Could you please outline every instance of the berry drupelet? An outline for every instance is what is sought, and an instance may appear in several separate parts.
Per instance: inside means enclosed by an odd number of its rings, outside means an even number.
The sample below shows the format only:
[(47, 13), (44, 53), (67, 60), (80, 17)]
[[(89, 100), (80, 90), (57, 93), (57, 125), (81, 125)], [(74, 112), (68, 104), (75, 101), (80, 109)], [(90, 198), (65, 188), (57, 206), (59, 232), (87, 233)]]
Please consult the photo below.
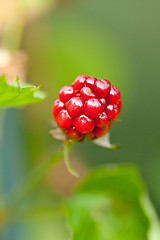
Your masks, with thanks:
[(79, 75), (72, 84), (71, 86), (68, 85), (63, 87), (59, 92), (59, 99), (55, 100), (53, 104), (53, 110), (52, 108), (54, 118), (58, 125), (66, 134), (67, 138), (77, 141), (81, 141), (84, 139), (92, 140), (102, 136), (106, 134), (112, 126), (113, 122), (118, 116), (121, 110), (122, 104), (120, 91), (107, 80), (105, 79), (97, 79), (93, 77), (89, 77), (88, 75)]

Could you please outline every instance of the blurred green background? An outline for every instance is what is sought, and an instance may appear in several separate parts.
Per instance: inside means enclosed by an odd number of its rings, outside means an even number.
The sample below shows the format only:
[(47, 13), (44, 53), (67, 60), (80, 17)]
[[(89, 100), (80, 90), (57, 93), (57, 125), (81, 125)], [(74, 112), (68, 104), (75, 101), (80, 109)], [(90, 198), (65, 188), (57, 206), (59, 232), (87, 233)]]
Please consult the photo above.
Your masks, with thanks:
[[(118, 150), (112, 151), (101, 148), (87, 141), (82, 144), (77, 144), (74, 150), (74, 155), (77, 162), (76, 167), (83, 171), (108, 163), (129, 163), (137, 165), (145, 182), (152, 201), (160, 216), (160, 193), (159, 189), (160, 177), (160, 132), (159, 121), (160, 117), (159, 104), (160, 72), (159, 67), (160, 53), (159, 49), (160, 37), (159, 25), (160, 21), (159, 9), (160, 4), (159, 0), (145, 1), (141, 0), (129, 1), (125, 0), (119, 1), (89, 0), (65, 0), (57, 2), (49, 13), (42, 16), (31, 22), (25, 27), (21, 47), (28, 53), (29, 61), (27, 81), (36, 85), (41, 84), (43, 89), (49, 95), (43, 103), (20, 109), (7, 110), (4, 123), (2, 152), (3, 158), (3, 188), (6, 193), (17, 184), (27, 171), (44, 159), (48, 159), (55, 150), (59, 147), (60, 143), (50, 138), (47, 132), (51, 129), (52, 109), (52, 103), (58, 96), (58, 91), (64, 84), (69, 85), (80, 74), (85, 74), (99, 78), (107, 78), (121, 90), (123, 108), (119, 118), (123, 122), (116, 122), (111, 132), (111, 139), (113, 143), (119, 143), (122, 147)], [(68, 239), (68, 231), (63, 218), (55, 221), (47, 213), (44, 218), (36, 217), (29, 221), (27, 227), (25, 222), (9, 228), (6, 232), (5, 239), (17, 240), (22, 239), (59, 239)], [(76, 181), (66, 173), (62, 163), (58, 168), (56, 173), (50, 174), (43, 184), (44, 188), (39, 188), (33, 197), (40, 206), (47, 205), (54, 199), (67, 195)]]

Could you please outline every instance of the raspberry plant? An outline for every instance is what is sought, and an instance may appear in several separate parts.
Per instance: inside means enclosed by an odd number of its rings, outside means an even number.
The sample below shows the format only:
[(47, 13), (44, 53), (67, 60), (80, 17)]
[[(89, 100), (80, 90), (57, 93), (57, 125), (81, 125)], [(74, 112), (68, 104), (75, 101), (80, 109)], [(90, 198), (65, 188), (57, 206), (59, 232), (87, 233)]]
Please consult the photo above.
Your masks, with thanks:
[[(131, 166), (115, 166), (105, 166), (91, 170), (87, 176), (80, 179), (77, 186), (67, 199), (61, 198), (57, 205), (53, 196), (51, 208), (49, 212), (51, 218), (59, 212), (64, 216), (65, 220), (71, 227), (64, 239), (81, 240), (91, 239), (94, 240), (158, 240), (160, 235), (159, 226), (159, 222), (153, 207), (149, 199), (143, 183), (136, 169)], [(64, 158), (68, 168), (73, 175), (80, 176), (72, 167), (69, 160), (69, 150), (75, 142), (84, 142), (85, 139), (104, 147), (111, 149), (115, 149), (119, 145), (111, 145), (109, 138), (109, 131), (120, 112), (122, 105), (120, 91), (107, 80), (103, 79), (98, 79), (84, 75), (79, 75), (72, 85), (63, 87), (59, 93), (59, 98), (53, 103), (53, 115), (58, 127), (50, 132), (53, 137), (64, 142), (64, 149), (61, 148), (51, 156), (51, 158), (43, 162), (29, 173), (19, 185), (13, 186), (13, 190), (4, 195), (0, 185), (0, 239), (3, 239), (1, 232), (11, 225), (14, 230), (11, 232), (11, 239), (15, 237), (19, 239), (17, 232), (14, 228), (14, 225), (19, 225), (17, 219), (25, 224), (25, 212), (28, 211), (28, 215), (32, 215), (28, 208), (34, 208), (34, 215), (37, 210), (37, 203), (32, 205), (32, 201), (25, 210), (25, 201), (35, 189), (55, 163)], [(42, 12), (46, 11), (50, 7), (51, 0), (43, 1), (26, 1), (20, 1), (25, 4), (16, 4), (18, 10), (14, 11), (14, 7), (8, 8), (7, 1), (3, 1), (2, 8), (6, 6), (6, 14), (2, 14), (2, 17), (4, 26), (1, 32), (1, 39), (2, 45), (14, 50), (20, 48), (23, 31), (23, 26)], [(7, 84), (4, 77), (0, 77), (0, 108), (2, 108), (0, 114), (0, 144), (2, 140), (3, 121), (5, 121), (5, 108), (24, 106), (34, 103), (41, 102), (46, 95), (36, 87), (27, 85), (19, 85), (19, 78), (12, 84)], [(75, 58), (75, 49), (72, 50), (72, 36), (64, 24), (65, 29), (61, 26), (60, 28), (63, 36), (66, 35), (69, 40), (67, 45), (70, 56), (74, 50), (74, 60)], [(84, 60), (84, 53), (80, 54), (81, 46), (82, 34), (77, 27), (78, 36), (74, 34), (75, 39), (79, 38), (78, 46), (79, 54), (82, 61), (77, 63), (83, 68), (86, 63)], [(50, 227), (47, 226), (47, 230), (45, 234), (38, 223), (38, 239), (47, 239)], [(32, 239), (30, 231), (25, 231), (25, 236), (20, 235), (20, 240), (24, 238), (28, 239)], [(7, 166), (7, 171), (6, 178), (10, 177), (11, 166)], [(90, 46), (90, 38), (88, 42), (85, 35), (85, 46)], [(39, 200), (44, 197), (41, 190), (38, 195)], [(50, 239), (59, 239), (54, 232)], [(15, 74), (21, 75), (18, 69), (15, 67)], [(7, 46), (11, 38), (13, 42), (11, 46)], [(92, 49), (95, 55), (97, 49)], [(48, 224), (46, 220), (41, 225)], [(66, 38), (62, 40), (66, 45)], [(51, 229), (54, 224), (51, 220)], [(61, 175), (58, 177), (65, 181)], [(25, 18), (28, 14), (29, 9), (29, 18)], [(102, 48), (105, 49), (106, 41)], [(38, 217), (42, 213), (38, 211)], [(16, 236), (12, 235), (15, 230)], [(97, 71), (101, 72), (103, 67)], [(11, 16), (12, 21), (7, 16)], [(24, 231), (18, 226), (22, 232)], [(9, 146), (7, 150), (10, 151)], [(44, 210), (47, 212), (48, 208)]]
[[(104, 167), (93, 170), (88, 176), (81, 181), (68, 199), (64, 199), (58, 204), (53, 204), (52, 209), (57, 213), (63, 213), (72, 230), (71, 239), (76, 240), (96, 239), (104, 240), (108, 238), (112, 240), (116, 239), (123, 240), (133, 239), (144, 240), (156, 240), (159, 235), (159, 223), (148, 197), (145, 191), (144, 186), (138, 174), (136, 169), (130, 166), (119, 166), (114, 167)], [(50, 169), (59, 161), (64, 157), (68, 168), (73, 175), (80, 176), (72, 167), (69, 160), (69, 150), (74, 142), (81, 142), (87, 139), (99, 145), (112, 149), (118, 146), (110, 144), (108, 132), (104, 135), (103, 128), (107, 125), (107, 129), (111, 127), (114, 121), (115, 117), (110, 106), (118, 109), (119, 113), (121, 108), (120, 93), (116, 87), (110, 86), (110, 90), (103, 92), (102, 88), (98, 91), (92, 89), (98, 89), (99, 84), (95, 85), (96, 79), (87, 77), (85, 81), (83, 77), (78, 77), (73, 86), (64, 87), (65, 91), (60, 91), (61, 98), (54, 102), (53, 109), (53, 115), (57, 122), (60, 122), (58, 128), (50, 132), (57, 139), (64, 141), (64, 152), (60, 149), (47, 161), (43, 162), (28, 175), (19, 185), (6, 195), (0, 197), (0, 211), (1, 215), (0, 222), (0, 234), (2, 234), (5, 228), (16, 221), (22, 205), (26, 199), (41, 181)], [(0, 90), (1, 94), (0, 105), (1, 108), (16, 107), (42, 101), (45, 94), (38, 89), (32, 86), (20, 86), (18, 79), (11, 85), (7, 84), (4, 77), (0, 77)], [(100, 80), (103, 86), (108, 86), (110, 83)], [(113, 113), (109, 116), (108, 109)], [(84, 106), (87, 101), (86, 107), (87, 111), (85, 110)], [(94, 130), (99, 131), (97, 135)], [(20, 218), (23, 212), (20, 211)], [(92, 103), (91, 99), (96, 99)], [(95, 110), (93, 112), (92, 105)], [(83, 121), (87, 122), (83, 125)], [(103, 96), (107, 93), (106, 97)], [(77, 123), (78, 127), (75, 127)]]

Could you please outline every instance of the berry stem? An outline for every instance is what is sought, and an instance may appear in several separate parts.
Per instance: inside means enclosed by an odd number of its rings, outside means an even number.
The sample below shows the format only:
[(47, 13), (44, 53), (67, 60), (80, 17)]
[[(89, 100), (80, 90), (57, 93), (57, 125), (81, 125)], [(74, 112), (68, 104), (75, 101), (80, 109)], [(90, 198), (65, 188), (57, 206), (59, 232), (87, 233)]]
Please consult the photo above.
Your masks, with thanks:
[(73, 145), (73, 142), (71, 142), (68, 140), (66, 140), (64, 144), (64, 160), (67, 168), (70, 173), (74, 176), (78, 178), (80, 177), (80, 174), (75, 170), (73, 168), (70, 162), (69, 155), (70, 150)]

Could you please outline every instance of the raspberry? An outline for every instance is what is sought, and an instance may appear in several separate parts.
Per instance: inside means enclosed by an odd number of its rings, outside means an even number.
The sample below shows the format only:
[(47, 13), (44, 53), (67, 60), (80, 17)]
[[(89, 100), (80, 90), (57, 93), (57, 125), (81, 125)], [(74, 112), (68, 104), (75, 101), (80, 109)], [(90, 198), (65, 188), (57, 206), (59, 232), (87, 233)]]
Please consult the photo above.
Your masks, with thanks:
[(94, 136), (94, 138), (97, 138), (102, 136), (106, 134), (109, 130), (108, 126), (103, 126), (105, 127), (95, 127), (94, 132), (93, 130)]
[(105, 98), (101, 98), (100, 101), (102, 102), (104, 109), (107, 105), (107, 102)]
[(66, 130), (66, 134), (68, 138), (73, 139), (78, 141), (82, 139), (83, 137), (83, 135), (79, 132), (73, 127), (73, 128), (68, 129)]
[(100, 100), (95, 98), (92, 98), (85, 102), (84, 107), (84, 112), (87, 116), (91, 118), (95, 118), (99, 116), (102, 112), (103, 110), (103, 106)]
[(56, 118), (56, 121), (59, 127), (63, 129), (67, 129), (72, 127), (72, 120), (67, 111), (68, 110), (62, 109), (64, 110), (61, 110), (58, 114)]
[(83, 105), (84, 105), (83, 101), (81, 97), (75, 97), (71, 98), (65, 105), (66, 105), (66, 108), (69, 114), (72, 118), (76, 117), (82, 114), (83, 112)]
[(61, 101), (65, 103), (67, 101), (72, 97), (74, 97), (76, 94), (74, 89), (73, 86), (64, 86), (59, 92), (59, 97)]
[(108, 103), (115, 104), (113, 103), (117, 103), (121, 96), (120, 97), (120, 92), (115, 86), (111, 86), (110, 92), (109, 93), (107, 97), (107, 98)]
[(87, 87), (89, 87), (93, 92), (94, 90), (95, 83), (97, 79), (93, 77), (86, 79), (86, 83), (85, 81)]
[(86, 134), (85, 133), (85, 138), (89, 140), (93, 140), (95, 137), (95, 135), (93, 131), (91, 132), (90, 132)]
[(120, 111), (122, 107), (122, 103), (121, 98), (117, 103), (117, 104), (119, 108)]
[(108, 124), (109, 120), (107, 114), (104, 112), (102, 112), (95, 120), (95, 125), (98, 127), (103, 127)]
[(115, 119), (116, 119), (120, 112), (122, 105), (121, 97), (120, 92), (115, 86), (111, 85), (109, 81), (104, 79), (97, 79), (84, 74), (78, 76), (70, 87), (69, 85), (63, 87), (59, 92), (59, 99), (55, 100), (53, 104), (52, 112), (56, 122), (59, 127), (64, 130), (64, 132), (68, 138), (73, 140), (80, 141), (84, 139), (92, 140), (102, 136), (106, 134), (112, 126)]
[(86, 79), (90, 77), (87, 75), (81, 74), (83, 75), (79, 75), (75, 80), (73, 83), (74, 88), (76, 91), (80, 91), (81, 89), (85, 84)]
[(64, 107), (64, 103), (62, 102), (58, 99), (54, 101), (52, 109), (53, 114), (54, 118), (55, 118), (58, 114)]
[(116, 117), (117, 119), (117, 117), (119, 114), (120, 110), (118, 106), (119, 105), (113, 104), (109, 105), (106, 107), (106, 113), (109, 119), (110, 120), (114, 120)]
[(84, 100), (86, 100), (84, 101), (91, 99), (89, 98), (94, 98), (95, 96), (95, 95), (89, 87), (84, 87), (80, 90), (80, 94), (83, 99)]
[(94, 90), (97, 96), (101, 98), (102, 98), (106, 97), (110, 90), (110, 87), (111, 85), (109, 81), (104, 79), (97, 79), (95, 83)]
[(83, 134), (86, 133), (90, 132), (92, 131), (94, 127), (94, 123), (93, 120), (92, 120), (85, 115), (82, 115), (78, 117), (74, 120), (73, 124), (77, 131)]

